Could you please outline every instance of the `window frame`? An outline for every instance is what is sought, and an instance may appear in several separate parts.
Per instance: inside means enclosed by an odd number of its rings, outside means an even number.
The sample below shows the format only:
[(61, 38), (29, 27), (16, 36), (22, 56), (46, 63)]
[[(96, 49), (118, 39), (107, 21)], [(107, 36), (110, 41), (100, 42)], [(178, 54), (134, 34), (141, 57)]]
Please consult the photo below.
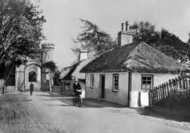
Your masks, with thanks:
[[(112, 74), (112, 91), (115, 92), (119, 91), (119, 74), (117, 73)], [(118, 79), (116, 80), (116, 79)], [(116, 78), (117, 77), (117, 78)], [(117, 87), (116, 87), (117, 86)]]
[[(141, 90), (146, 91), (151, 90), (153, 88), (154, 80), (154, 75), (152, 74), (142, 74), (141, 77)], [(150, 82), (151, 80), (150, 88), (146, 88), (146, 86), (144, 89), (143, 85), (144, 83), (143, 82), (149, 82), (149, 81), (147, 78), (146, 81), (143, 81), (143, 77), (149, 78), (150, 77), (151, 78)], [(148, 83), (145, 84), (147, 85)]]

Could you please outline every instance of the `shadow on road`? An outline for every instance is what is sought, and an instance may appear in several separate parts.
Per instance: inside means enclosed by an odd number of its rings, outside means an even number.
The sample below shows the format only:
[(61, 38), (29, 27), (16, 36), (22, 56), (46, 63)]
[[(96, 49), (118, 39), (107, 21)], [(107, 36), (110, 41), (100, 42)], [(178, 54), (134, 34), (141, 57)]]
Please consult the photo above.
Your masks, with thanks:
[(146, 115), (155, 117), (162, 118), (170, 120), (173, 120), (181, 122), (183, 121), (186, 122), (190, 122), (190, 99), (188, 98), (183, 98), (183, 99), (176, 97), (171, 97), (173, 98), (166, 99), (164, 100), (152, 107), (142, 108), (143, 109), (138, 109), (138, 112), (143, 115)]

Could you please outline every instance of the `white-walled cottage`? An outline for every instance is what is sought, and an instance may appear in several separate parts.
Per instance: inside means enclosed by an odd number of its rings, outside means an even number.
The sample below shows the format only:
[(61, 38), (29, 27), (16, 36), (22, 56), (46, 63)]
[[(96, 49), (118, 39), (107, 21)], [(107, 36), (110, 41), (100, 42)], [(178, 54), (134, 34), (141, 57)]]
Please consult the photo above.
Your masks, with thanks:
[(81, 72), (86, 73), (86, 97), (98, 99), (103, 99), (108, 101), (117, 103), (128, 106), (136, 107), (140, 105), (139, 96), (141, 92), (145, 92), (152, 88), (178, 76), (179, 76), (180, 72), (184, 72), (188, 70), (178, 62), (172, 58), (167, 56), (166, 55), (143, 42), (141, 43), (132, 43), (112, 50), (100, 56), (83, 68)]
[(86, 97), (89, 98), (101, 99), (112, 102), (132, 107), (137, 107), (147, 105), (149, 104), (148, 97), (148, 90), (180, 75), (181, 72), (185, 72), (189, 71), (187, 67), (183, 66), (182, 64), (147, 44), (143, 42), (138, 43), (133, 41), (134, 36), (138, 33), (138, 30), (130, 29), (128, 27), (128, 22), (126, 22), (125, 25), (122, 22), (122, 30), (118, 34), (118, 41), (119, 47), (104, 53), (84, 67), (81, 71), (86, 74)]

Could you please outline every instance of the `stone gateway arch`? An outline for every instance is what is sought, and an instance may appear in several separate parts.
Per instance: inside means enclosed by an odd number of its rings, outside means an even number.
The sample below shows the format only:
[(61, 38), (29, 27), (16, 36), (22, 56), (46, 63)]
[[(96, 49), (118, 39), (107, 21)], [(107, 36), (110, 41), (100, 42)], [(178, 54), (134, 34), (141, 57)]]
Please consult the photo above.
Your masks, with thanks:
[(42, 67), (42, 64), (47, 63), (45, 62), (51, 61), (53, 60), (53, 56), (54, 46), (53, 44), (42, 44), (41, 51), (41, 52), (37, 58), (33, 59), (28, 59), (28, 62), (25, 64), (23, 64), (16, 68), (15, 81), (15, 86), (17, 90), (22, 91), (28, 91), (31, 83), (34, 85), (34, 89), (35, 91), (46, 90), (50, 90), (49, 85), (48, 87), (49, 82), (52, 82), (46, 77), (49, 77), (46, 69)]

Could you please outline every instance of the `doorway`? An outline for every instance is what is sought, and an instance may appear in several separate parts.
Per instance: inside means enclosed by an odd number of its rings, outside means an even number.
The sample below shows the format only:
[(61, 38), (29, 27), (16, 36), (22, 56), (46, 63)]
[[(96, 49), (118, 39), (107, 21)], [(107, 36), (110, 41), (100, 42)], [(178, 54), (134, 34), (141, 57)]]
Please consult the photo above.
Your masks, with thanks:
[(132, 82), (132, 73), (131, 72), (127, 73), (129, 74), (128, 77), (128, 100), (127, 98), (128, 102), (128, 106), (130, 106), (131, 96)]
[(101, 96), (100, 94), (101, 98), (105, 98), (105, 75), (101, 74), (100, 77), (100, 84)]

